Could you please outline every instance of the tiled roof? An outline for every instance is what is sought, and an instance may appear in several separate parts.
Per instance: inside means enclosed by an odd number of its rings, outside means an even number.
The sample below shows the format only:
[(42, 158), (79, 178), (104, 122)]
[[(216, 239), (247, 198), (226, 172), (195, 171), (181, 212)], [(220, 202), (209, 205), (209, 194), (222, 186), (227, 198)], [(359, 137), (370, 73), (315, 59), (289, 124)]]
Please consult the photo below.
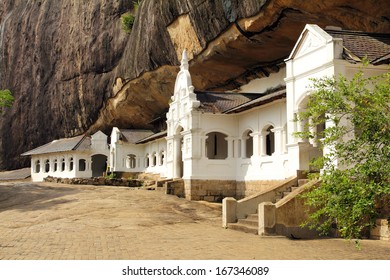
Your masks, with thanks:
[(229, 92), (195, 92), (197, 96), (197, 100), (199, 100), (201, 104), (199, 110), (206, 113), (222, 113), (228, 110), (246, 103), (259, 97), (260, 94), (243, 93)]
[(228, 114), (233, 113), (237, 113), (245, 111), (271, 102), (276, 100), (285, 98), (286, 96), (286, 89), (284, 88), (282, 89), (277, 89), (261, 96), (253, 100), (239, 106), (233, 108), (224, 112)]
[(336, 30), (324, 30), (334, 38), (339, 38), (343, 39), (344, 53), (344, 58), (352, 62), (358, 62), (367, 55), (369, 62), (375, 65), (384, 64), (388, 64), (390, 61), (390, 34), (370, 33), (356, 31)]
[(83, 135), (82, 135), (71, 138), (65, 138), (53, 141), (44, 145), (34, 149), (22, 154), (22, 156), (25, 156), (41, 154), (47, 154), (52, 153), (69, 151), (76, 150), (85, 150), (90, 148), (91, 144), (91, 138), (87, 136)]
[(167, 136), (167, 131), (165, 130), (166, 131), (159, 132), (149, 136), (145, 138), (138, 141), (137, 144), (144, 144), (154, 140), (162, 138)]
[(242, 112), (250, 109), (264, 104), (269, 103), (275, 100), (285, 98), (286, 96), (286, 88), (278, 88), (276, 89), (272, 89), (264, 93), (255, 93), (215, 92), (196, 92), (197, 98), (201, 103), (199, 110), (206, 113), (226, 113), (226, 114)]
[(121, 140), (128, 143), (135, 144), (139, 141), (145, 138), (154, 134), (152, 131), (148, 130), (128, 129), (120, 129), (120, 131), (122, 135)]

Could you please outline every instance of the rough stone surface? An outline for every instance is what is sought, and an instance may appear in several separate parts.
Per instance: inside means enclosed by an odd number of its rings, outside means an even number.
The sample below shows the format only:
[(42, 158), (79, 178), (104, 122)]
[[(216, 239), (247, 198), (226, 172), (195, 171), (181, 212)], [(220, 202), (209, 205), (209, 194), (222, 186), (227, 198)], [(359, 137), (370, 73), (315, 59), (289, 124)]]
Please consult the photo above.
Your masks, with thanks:
[(282, 180), (265, 180), (261, 181), (243, 181), (237, 182), (237, 189), (236, 198), (239, 199), (267, 190), (280, 184), (284, 181)]
[[(345, 0), (323, 1), (265, 0), (223, 0), (219, 1), (203, 0), (169, 0), (165, 1), (143, 0), (139, 9), (132, 32), (128, 34), (121, 29), (120, 15), (132, 8), (132, 1), (118, 0), (96, 0), (88, 1), (64, 0), (52, 1), (2, 0), (0, 4), (0, 88), (9, 88), (14, 94), (16, 102), (0, 119), (0, 169), (9, 169), (28, 164), (28, 160), (18, 157), (22, 152), (60, 137), (67, 137), (100, 129), (107, 131), (113, 126), (130, 128), (145, 127), (152, 117), (165, 112), (172, 91), (182, 48), (188, 48), (192, 53), (191, 69), (194, 85), (197, 89), (234, 89), (254, 78), (261, 77), (278, 70), (280, 65), (291, 50), (298, 36), (306, 23), (315, 23), (321, 26), (334, 25), (347, 29), (381, 32), (388, 32), (390, 8), (387, 0)], [(116, 89), (111, 91), (115, 83)]]
[(222, 202), (223, 198), (228, 197), (236, 197), (236, 181), (226, 180), (197, 180), (191, 179), (193, 180), (184, 180), (184, 187), (185, 195), (186, 199), (193, 200), (202, 200), (210, 202)]

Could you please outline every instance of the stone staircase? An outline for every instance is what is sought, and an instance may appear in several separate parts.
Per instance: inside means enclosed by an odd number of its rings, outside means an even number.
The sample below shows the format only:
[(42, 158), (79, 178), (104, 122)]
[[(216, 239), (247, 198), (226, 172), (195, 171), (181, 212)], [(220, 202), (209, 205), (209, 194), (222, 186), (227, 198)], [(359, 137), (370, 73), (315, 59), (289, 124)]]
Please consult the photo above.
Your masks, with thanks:
[[(249, 214), (245, 219), (238, 219), (236, 223), (229, 223), (227, 228), (243, 232), (257, 235), (258, 233), (258, 229), (259, 225), (258, 216), (257, 212), (253, 214)], [(287, 191), (282, 192), (278, 192), (274, 199), (273, 204), (277, 202), (288, 195), (293, 191), (304, 185), (310, 181), (311, 180), (305, 179), (299, 179), (298, 181), (298, 185), (291, 186)]]
[(258, 215), (257, 213), (255, 214), (250, 214), (244, 219), (238, 219), (237, 223), (229, 223), (227, 228), (243, 232), (257, 235), (258, 233)]
[(288, 195), (293, 191), (304, 185), (310, 181), (309, 179), (298, 179), (298, 185), (296, 185), (291, 187), (286, 191), (282, 192), (278, 192), (278, 194), (276, 196), (274, 201), (271, 202), (275, 203), (279, 201)]

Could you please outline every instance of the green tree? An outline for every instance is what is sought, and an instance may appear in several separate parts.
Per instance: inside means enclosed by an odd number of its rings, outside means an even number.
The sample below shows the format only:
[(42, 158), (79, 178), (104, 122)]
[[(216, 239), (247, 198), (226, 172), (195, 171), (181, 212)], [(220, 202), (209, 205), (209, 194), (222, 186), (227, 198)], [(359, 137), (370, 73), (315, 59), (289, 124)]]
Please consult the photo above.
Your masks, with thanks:
[[(313, 93), (310, 95), (307, 110), (298, 115), (297, 120), (306, 121), (306, 132), (297, 133), (297, 136), (316, 139), (328, 152), (322, 157), (315, 160), (313, 166), (323, 169), (320, 186), (309, 190), (304, 196), (308, 204), (314, 211), (310, 213), (306, 225), (319, 231), (325, 235), (336, 227), (342, 237), (348, 239), (361, 239), (375, 224), (375, 220), (378, 216), (389, 219), (390, 175), (390, 72), (380, 76), (367, 78), (361, 70), (350, 81), (344, 77), (319, 79), (313, 80)], [(311, 129), (324, 122), (328, 125), (319, 136)]]
[(10, 90), (6, 89), (4, 90), (0, 90), (0, 113), (2, 113), (2, 111), (4, 108), (11, 107), (13, 103), (14, 99)]

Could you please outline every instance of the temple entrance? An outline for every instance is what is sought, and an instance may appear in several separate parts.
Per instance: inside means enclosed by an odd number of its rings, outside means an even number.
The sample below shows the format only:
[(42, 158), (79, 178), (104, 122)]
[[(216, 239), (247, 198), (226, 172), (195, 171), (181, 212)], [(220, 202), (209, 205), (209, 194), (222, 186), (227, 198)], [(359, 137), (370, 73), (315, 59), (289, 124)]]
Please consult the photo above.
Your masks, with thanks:
[(96, 155), (93, 155), (92, 158), (92, 177), (98, 177), (103, 176), (103, 173), (106, 172), (107, 166), (107, 156), (100, 154)]

